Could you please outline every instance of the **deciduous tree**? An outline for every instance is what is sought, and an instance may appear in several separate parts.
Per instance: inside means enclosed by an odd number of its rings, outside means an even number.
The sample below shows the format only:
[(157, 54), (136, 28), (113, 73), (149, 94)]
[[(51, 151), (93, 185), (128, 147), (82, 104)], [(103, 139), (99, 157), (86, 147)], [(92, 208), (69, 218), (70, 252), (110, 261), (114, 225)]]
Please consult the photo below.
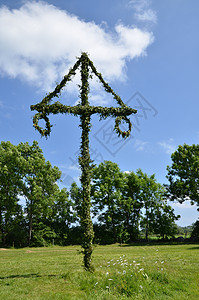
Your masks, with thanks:
[(23, 179), (22, 194), (26, 200), (26, 204), (25, 209), (27, 214), (29, 229), (29, 244), (31, 244), (32, 238), (33, 225), (43, 218), (47, 218), (51, 211), (54, 199), (54, 194), (57, 190), (57, 186), (56, 182), (61, 176), (61, 171), (56, 167), (52, 167), (49, 161), (46, 161), (44, 157), (41, 149), (35, 140), (32, 145), (32, 146), (27, 143), (20, 143), (18, 146), (21, 156), (25, 158), (25, 162), (23, 172)]
[(8, 225), (10, 221), (18, 210), (18, 204), (20, 189), (22, 182), (22, 171), (23, 159), (20, 155), (20, 153), (17, 146), (12, 145), (10, 142), (1, 142), (0, 147), (0, 223), (1, 239), (4, 245), (6, 241), (6, 237), (8, 233)]
[(124, 177), (117, 164), (110, 161), (106, 161), (99, 164), (99, 166), (94, 168), (92, 174), (93, 205), (94, 209), (94, 214), (98, 217), (98, 221), (102, 224), (106, 224), (107, 228), (111, 228), (113, 235), (114, 242), (118, 241), (117, 240), (117, 228), (122, 216), (121, 215), (119, 204), (122, 196), (121, 189), (124, 182)]
[(167, 167), (168, 174), (167, 177), (169, 181), (168, 191), (171, 199), (173, 200), (177, 200), (181, 203), (186, 200), (190, 200), (192, 204), (197, 204), (199, 207), (199, 145), (194, 144), (190, 146), (190, 145), (185, 144), (182, 146), (180, 145), (176, 151), (171, 155), (172, 165)]

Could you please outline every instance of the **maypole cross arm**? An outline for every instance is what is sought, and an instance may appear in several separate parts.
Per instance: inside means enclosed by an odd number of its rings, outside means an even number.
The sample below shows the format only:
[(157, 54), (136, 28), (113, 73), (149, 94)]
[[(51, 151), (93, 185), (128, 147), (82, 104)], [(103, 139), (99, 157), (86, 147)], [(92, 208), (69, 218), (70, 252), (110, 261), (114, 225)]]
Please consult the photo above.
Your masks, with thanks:
[[(99, 114), (101, 119), (105, 119), (108, 117), (115, 117), (115, 129), (118, 134), (125, 138), (129, 136), (131, 131), (131, 123), (127, 116), (137, 113), (137, 110), (131, 108), (124, 104), (120, 97), (118, 96), (104, 80), (101, 74), (98, 72), (86, 53), (82, 53), (81, 57), (78, 60), (70, 71), (56, 87), (54, 91), (50, 93), (39, 103), (35, 105), (31, 105), (31, 110), (36, 110), (37, 112), (33, 118), (33, 122), (35, 129), (39, 131), (41, 135), (46, 137), (50, 134), (52, 125), (50, 123), (49, 118), (49, 114), (59, 114), (57, 113), (65, 114), (82, 115), (86, 115)], [(120, 107), (112, 107), (90, 106), (88, 100), (89, 84), (88, 80), (89, 76), (89, 67), (98, 78), (104, 87), (105, 91), (112, 94), (114, 99), (116, 100)], [(57, 101), (51, 105), (50, 103), (54, 97), (59, 97), (60, 92), (76, 73), (76, 70), (81, 66), (81, 74), (82, 84), (80, 88), (81, 92), (80, 99), (81, 97), (81, 103), (75, 106), (70, 106), (64, 105)], [(128, 125), (128, 130), (123, 132), (120, 128), (121, 122), (126, 122)], [(46, 123), (45, 129), (39, 126), (39, 120), (43, 119)]]
[[(90, 184), (91, 180), (91, 171), (92, 169), (89, 151), (89, 134), (91, 126), (91, 115), (99, 113), (100, 119), (105, 119), (108, 117), (115, 117), (115, 129), (118, 134), (125, 138), (128, 137), (131, 131), (131, 121), (126, 117), (137, 112), (137, 111), (125, 105), (121, 99), (104, 80), (99, 72), (98, 73), (92, 62), (88, 57), (86, 53), (82, 53), (81, 56), (73, 67), (63, 79), (60, 84), (57, 85), (54, 91), (50, 93), (38, 104), (31, 106), (31, 110), (36, 110), (37, 112), (33, 119), (34, 128), (39, 131), (42, 136), (48, 136), (51, 131), (51, 125), (49, 119), (49, 114), (56, 114), (60, 113), (65, 114), (72, 114), (76, 116), (80, 115), (80, 126), (82, 130), (79, 162), (82, 172), (80, 180), (82, 185), (81, 204), (82, 204), (80, 217), (83, 234), (82, 241), (82, 245), (84, 256), (84, 266), (86, 270), (92, 271), (93, 269), (91, 262), (91, 257), (93, 249), (92, 243), (94, 235), (92, 220), (90, 214), (91, 203), (90, 198), (90, 194), (91, 188)], [(120, 107), (111, 107), (91, 106), (88, 101), (89, 87), (89, 70), (96, 75), (102, 84), (106, 92), (111, 93)], [(51, 104), (52, 99), (58, 96), (62, 89), (71, 79), (76, 73), (76, 70), (80, 67), (81, 78), (80, 95), (81, 103), (75, 106), (66, 106), (57, 101), (56, 103)], [(123, 132), (120, 128), (121, 122), (126, 122), (128, 125), (128, 130)], [(42, 118), (46, 123), (46, 128), (44, 129), (40, 127), (38, 123)]]

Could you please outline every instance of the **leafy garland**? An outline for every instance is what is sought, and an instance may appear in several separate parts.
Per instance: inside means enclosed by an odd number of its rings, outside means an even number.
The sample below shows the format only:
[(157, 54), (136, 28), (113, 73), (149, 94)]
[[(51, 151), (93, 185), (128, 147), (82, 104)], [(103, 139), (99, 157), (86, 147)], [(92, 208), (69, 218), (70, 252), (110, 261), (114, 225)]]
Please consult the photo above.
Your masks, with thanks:
[[(50, 134), (52, 125), (50, 123), (48, 116), (51, 113), (56, 114), (60, 113), (65, 114), (81, 115), (85, 110), (88, 115), (91, 115), (97, 113), (100, 115), (100, 119), (105, 119), (110, 116), (116, 117), (115, 121), (115, 125), (114, 130), (120, 135), (125, 138), (129, 136), (131, 131), (131, 123), (127, 116), (137, 113), (137, 110), (131, 108), (124, 104), (120, 97), (118, 96), (104, 80), (101, 74), (102, 73), (98, 73), (92, 61), (88, 57), (87, 53), (82, 53), (81, 57), (78, 60), (73, 67), (69, 71), (68, 75), (65, 75), (61, 83), (56, 86), (55, 90), (47, 95), (40, 103), (35, 105), (31, 105), (31, 110), (37, 110), (38, 112), (33, 118), (33, 122), (35, 129), (39, 131), (41, 135), (46, 137)], [(87, 105), (81, 103), (81, 104), (74, 107), (68, 106), (62, 104), (58, 101), (50, 105), (51, 102), (54, 97), (58, 97), (62, 89), (63, 89), (67, 82), (71, 81), (71, 77), (75, 75), (77, 70), (80, 65), (85, 63), (89, 67), (90, 67), (92, 72), (98, 77), (104, 88), (106, 92), (111, 93), (116, 101), (121, 107), (117, 108), (113, 107), (108, 108), (99, 106), (90, 106), (88, 102)], [(127, 131), (123, 131), (119, 128), (122, 121), (126, 122), (129, 127)], [(44, 129), (38, 125), (40, 119), (43, 119), (46, 123), (46, 128)], [(82, 100), (82, 92), (80, 97)]]
[[(89, 134), (91, 126), (90, 121), (92, 114), (99, 114), (101, 119), (105, 119), (110, 116), (115, 118), (115, 130), (120, 137), (120, 134), (123, 138), (127, 138), (130, 134), (132, 126), (130, 120), (126, 117), (137, 112), (136, 110), (131, 108), (124, 104), (120, 97), (118, 96), (104, 80), (100, 72), (98, 73), (92, 61), (88, 57), (87, 53), (83, 53), (75, 64), (69, 71), (68, 75), (64, 76), (63, 80), (56, 87), (54, 91), (50, 93), (39, 103), (35, 105), (31, 105), (31, 110), (36, 110), (37, 112), (33, 118), (33, 124), (35, 129), (39, 131), (41, 135), (46, 137), (50, 134), (52, 126), (48, 117), (50, 113), (55, 114), (61, 113), (64, 114), (72, 114), (75, 116), (80, 115), (80, 126), (82, 129), (79, 163), (81, 168), (82, 174), (80, 179), (82, 186), (82, 203), (81, 224), (83, 231), (83, 238), (82, 245), (84, 256), (84, 266), (86, 270), (93, 271), (93, 267), (91, 263), (91, 257), (93, 250), (92, 242), (94, 237), (93, 226), (90, 214), (91, 203), (90, 196), (90, 191), (91, 171), (92, 169), (89, 151)], [(120, 107), (112, 107), (90, 106), (88, 101), (89, 87), (89, 71), (90, 69), (98, 78), (102, 84), (106, 92), (111, 93)], [(81, 103), (74, 107), (61, 104), (58, 100), (55, 104), (50, 104), (54, 97), (58, 97), (61, 91), (66, 84), (66, 83), (70, 81), (72, 76), (74, 76), (78, 67), (81, 67), (80, 71), (81, 73), (81, 80), (80, 93)], [(120, 128), (121, 122), (126, 122), (128, 125), (128, 130), (123, 132)], [(38, 123), (42, 119), (45, 121), (46, 125), (44, 130)]]

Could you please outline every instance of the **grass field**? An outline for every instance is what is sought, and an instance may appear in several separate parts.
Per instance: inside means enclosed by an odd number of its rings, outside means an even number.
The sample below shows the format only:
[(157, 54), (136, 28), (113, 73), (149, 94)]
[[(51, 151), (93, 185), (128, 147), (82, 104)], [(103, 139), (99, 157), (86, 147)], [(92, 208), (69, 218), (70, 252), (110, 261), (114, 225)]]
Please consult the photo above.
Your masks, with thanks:
[(95, 272), (92, 274), (84, 271), (82, 267), (82, 254), (80, 254), (81, 247), (77, 246), (40, 248), (6, 249), (0, 249), (0, 300), (17, 300), (40, 299), (44, 300), (55, 299), (138, 299), (181, 299), (199, 299), (199, 245), (160, 245), (128, 246), (110, 245), (108, 246), (97, 246), (94, 251), (93, 260), (95, 267)]

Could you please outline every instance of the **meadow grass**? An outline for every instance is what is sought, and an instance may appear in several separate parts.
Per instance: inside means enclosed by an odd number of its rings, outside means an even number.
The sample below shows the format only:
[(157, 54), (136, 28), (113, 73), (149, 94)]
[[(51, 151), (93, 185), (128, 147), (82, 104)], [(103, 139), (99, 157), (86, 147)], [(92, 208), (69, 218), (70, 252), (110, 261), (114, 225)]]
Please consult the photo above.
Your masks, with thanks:
[(177, 300), (190, 299), (199, 299), (199, 245), (183, 245), (149, 245), (137, 246), (119, 245), (97, 246), (94, 251), (93, 258), (93, 262), (95, 266), (95, 272), (91, 273), (84, 271), (82, 265), (82, 255), (79, 246), (36, 248), (10, 249), (0, 250), (0, 299), (13, 300), (27, 300), (31, 299), (46, 300), (57, 299), (127, 299), (173, 299)]

